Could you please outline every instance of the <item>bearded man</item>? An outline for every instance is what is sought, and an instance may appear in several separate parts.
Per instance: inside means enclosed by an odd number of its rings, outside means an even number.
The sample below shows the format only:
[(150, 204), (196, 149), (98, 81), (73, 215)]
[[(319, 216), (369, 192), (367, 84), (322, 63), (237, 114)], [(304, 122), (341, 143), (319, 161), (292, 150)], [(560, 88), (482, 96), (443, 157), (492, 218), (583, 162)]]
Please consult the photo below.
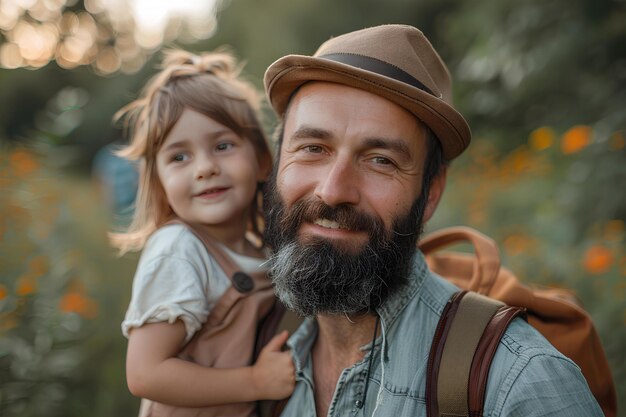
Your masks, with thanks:
[[(279, 136), (278, 162), (270, 183), (267, 240), (274, 251), (271, 273), (277, 294), (288, 307), (307, 319), (289, 340), (297, 370), (297, 387), (283, 411), (283, 416), (426, 416), (425, 388), (428, 353), (437, 323), (448, 299), (458, 288), (430, 272), (416, 245), (423, 223), (432, 217), (446, 184), (446, 164), (463, 152), (470, 142), (470, 127), (452, 105), (451, 84), (447, 68), (424, 35), (413, 26), (384, 25), (335, 37), (323, 44), (313, 56), (288, 55), (273, 63), (266, 72), (265, 85), (270, 102), (283, 121)], [(499, 346), (490, 371), (483, 414), (489, 416), (602, 416), (600, 410), (577, 366), (557, 351), (524, 321), (516, 319), (508, 328)]]

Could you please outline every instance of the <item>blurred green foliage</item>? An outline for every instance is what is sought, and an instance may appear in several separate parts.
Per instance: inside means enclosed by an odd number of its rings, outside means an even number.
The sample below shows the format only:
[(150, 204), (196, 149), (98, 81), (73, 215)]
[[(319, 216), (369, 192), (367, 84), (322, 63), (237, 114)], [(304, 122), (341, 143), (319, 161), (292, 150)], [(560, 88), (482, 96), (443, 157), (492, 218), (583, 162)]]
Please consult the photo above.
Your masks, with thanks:
[(45, 159), (36, 155), (45, 153), (41, 149), (20, 147), (11, 149), (3, 146), (0, 156), (0, 181), (3, 191), (0, 195), (0, 367), (0, 414), (6, 416), (75, 415), (124, 415), (135, 405), (125, 389), (123, 370), (124, 345), (119, 335), (119, 320), (129, 296), (128, 286), (135, 259), (114, 259), (106, 241), (107, 216), (93, 183), (83, 178), (69, 177), (44, 165)]
[[(494, 237), (501, 247), (504, 263), (529, 283), (573, 288), (594, 319), (607, 352), (617, 386), (620, 411), (626, 409), (626, 247), (626, 176), (626, 2), (614, 0), (557, 0), (516, 2), (512, 0), (425, 0), (417, 3), (406, 0), (359, 0), (302, 2), (233, 0), (223, 4), (214, 38), (183, 46), (201, 52), (227, 43), (247, 64), (245, 74), (260, 87), (264, 69), (274, 60), (288, 53), (310, 54), (330, 36), (381, 23), (406, 23), (422, 28), (448, 64), (454, 80), (456, 103), (473, 127), (473, 146), (450, 167), (448, 189), (428, 230), (456, 224), (468, 224)], [(110, 123), (113, 112), (133, 98), (154, 69), (158, 53), (138, 74), (101, 77), (83, 67), (65, 71), (53, 64), (38, 70), (0, 70), (0, 343), (0, 416), (102, 416), (135, 414), (138, 404), (124, 386), (124, 341), (119, 328), (128, 301), (136, 256), (117, 259), (106, 243), (106, 232), (112, 220), (96, 182), (90, 179), (91, 160), (99, 148), (120, 138), (121, 132)], [(268, 110), (266, 124), (270, 132), (275, 120)]]

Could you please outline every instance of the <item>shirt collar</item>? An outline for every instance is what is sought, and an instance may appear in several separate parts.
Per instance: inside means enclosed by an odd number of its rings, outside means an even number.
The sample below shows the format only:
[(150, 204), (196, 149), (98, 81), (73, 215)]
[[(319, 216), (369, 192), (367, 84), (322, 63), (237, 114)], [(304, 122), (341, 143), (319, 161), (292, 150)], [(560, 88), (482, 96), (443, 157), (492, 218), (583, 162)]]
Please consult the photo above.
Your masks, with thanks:
[(377, 311), (385, 328), (388, 329), (406, 306), (415, 296), (423, 284), (425, 278), (429, 270), (424, 256), (421, 251), (416, 250), (413, 259), (413, 263), (408, 275), (407, 283), (390, 295), (383, 305), (378, 308)]
[(293, 334), (290, 337), (287, 342), (287, 346), (291, 349), (293, 359), (296, 370), (296, 376), (301, 378), (307, 376), (303, 374), (309, 357), (309, 353), (317, 336), (318, 330), (317, 321), (313, 318), (306, 318)]

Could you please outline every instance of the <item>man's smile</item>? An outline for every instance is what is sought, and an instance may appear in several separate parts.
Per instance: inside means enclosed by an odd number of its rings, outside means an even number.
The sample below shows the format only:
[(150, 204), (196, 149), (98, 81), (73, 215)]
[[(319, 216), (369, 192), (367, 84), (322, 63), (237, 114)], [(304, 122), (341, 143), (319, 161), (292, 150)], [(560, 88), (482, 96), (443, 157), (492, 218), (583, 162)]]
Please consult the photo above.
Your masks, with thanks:
[(322, 218), (317, 218), (313, 223), (317, 225), (325, 228), (334, 229), (346, 229), (346, 227), (339, 224), (338, 222)]
[(352, 229), (345, 225), (343, 225), (338, 222), (322, 218), (318, 218), (311, 222), (303, 222), (300, 229), (300, 237), (306, 241), (310, 238), (316, 237), (326, 239), (337, 242), (345, 242), (340, 246), (348, 245), (348, 248), (343, 248), (349, 252), (353, 252), (359, 249), (368, 241), (369, 237), (367, 231)]

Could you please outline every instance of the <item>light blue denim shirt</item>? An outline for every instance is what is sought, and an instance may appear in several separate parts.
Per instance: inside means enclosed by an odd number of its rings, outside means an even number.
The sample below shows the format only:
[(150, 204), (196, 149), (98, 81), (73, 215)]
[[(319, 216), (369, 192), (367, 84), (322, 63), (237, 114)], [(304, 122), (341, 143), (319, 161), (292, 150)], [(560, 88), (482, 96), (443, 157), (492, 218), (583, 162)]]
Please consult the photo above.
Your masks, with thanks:
[[(371, 343), (361, 349), (368, 352), (364, 359), (341, 372), (328, 413), (329, 417), (352, 416), (407, 417), (426, 416), (425, 392), (427, 361), (433, 335), (440, 316), (447, 301), (457, 288), (427, 269), (422, 253), (416, 252), (413, 271), (408, 286), (394, 295), (377, 311), (381, 318), (382, 334), (377, 340), (365, 403), (361, 403), (367, 372)], [(490, 371), (485, 402), (484, 416), (571, 416), (590, 417), (603, 415), (578, 366), (561, 354), (532, 327), (520, 319), (516, 319), (509, 327), (501, 340)], [(296, 368), (296, 387), (282, 414), (283, 417), (316, 417), (310, 350), (317, 335), (317, 322), (308, 318), (291, 337), (288, 343), (292, 350)]]

